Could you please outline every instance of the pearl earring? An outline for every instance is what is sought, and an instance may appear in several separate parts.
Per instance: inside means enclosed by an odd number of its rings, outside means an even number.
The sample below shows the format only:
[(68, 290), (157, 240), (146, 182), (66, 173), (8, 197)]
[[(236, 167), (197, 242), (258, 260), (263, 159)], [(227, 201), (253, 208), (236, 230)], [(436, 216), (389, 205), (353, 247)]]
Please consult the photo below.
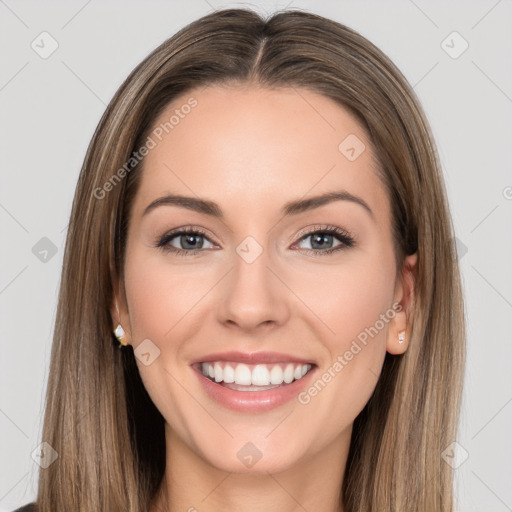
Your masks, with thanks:
[(404, 342), (405, 336), (405, 331), (403, 331), (398, 334), (398, 340), (399, 344), (402, 344)]
[(118, 325), (114, 331), (114, 334), (120, 343), (120, 346), (127, 346), (127, 342), (123, 342), (125, 338), (125, 332), (122, 327), (121, 324), (118, 324)]
[[(125, 332), (120, 323), (119, 323), (115, 330), (113, 332), (120, 344), (119, 347), (120, 348), (123, 346), (127, 346), (127, 342), (123, 342), (125, 338)], [(118, 318), (120, 318), (119, 311), (117, 303), (117, 299), (115, 302), (116, 309), (118, 316)]]

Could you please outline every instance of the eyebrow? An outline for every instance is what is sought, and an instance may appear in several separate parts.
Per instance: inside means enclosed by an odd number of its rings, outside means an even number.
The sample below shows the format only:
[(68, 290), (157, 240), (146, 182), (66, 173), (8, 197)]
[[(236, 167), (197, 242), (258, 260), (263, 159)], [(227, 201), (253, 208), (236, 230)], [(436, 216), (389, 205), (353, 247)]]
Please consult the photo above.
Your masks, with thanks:
[[(373, 217), (373, 213), (371, 209), (363, 199), (344, 190), (340, 190), (302, 199), (287, 202), (281, 210), (282, 216), (291, 216), (315, 209), (338, 200), (352, 202), (360, 205)], [(177, 206), (220, 219), (224, 219), (224, 215), (220, 206), (216, 203), (209, 200), (179, 195), (170, 194), (152, 201), (145, 209), (142, 216), (146, 215), (151, 211), (160, 206)]]

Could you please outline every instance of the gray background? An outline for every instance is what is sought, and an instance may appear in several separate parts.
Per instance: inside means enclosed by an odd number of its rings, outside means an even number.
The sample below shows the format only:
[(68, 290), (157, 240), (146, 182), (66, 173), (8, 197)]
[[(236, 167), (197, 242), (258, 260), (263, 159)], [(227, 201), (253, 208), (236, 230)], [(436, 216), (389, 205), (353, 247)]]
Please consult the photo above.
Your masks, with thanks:
[[(0, 283), (0, 511), (9, 511), (35, 498), (38, 467), (30, 455), (40, 442), (42, 413), (66, 228), (76, 181), (87, 146), (106, 105), (125, 77), (151, 50), (189, 22), (217, 8), (239, 5), (253, 7), (263, 13), (286, 7), (298, 7), (330, 17), (361, 32), (391, 57), (414, 87), (432, 125), (443, 166), (456, 231), (466, 299), (468, 326), (468, 364), (460, 431), (455, 452), (458, 512), (503, 512), (512, 509), (512, 350), (510, 322), (512, 310), (512, 83), (512, 0), (429, 2), (423, 0), (314, 2), (297, 0), (229, 3), (215, 0), (130, 2), (89, 0), (50, 2), (0, 0), (0, 38), (3, 51), (0, 73), (0, 137), (2, 141), (0, 203), (1, 246)], [(49, 50), (51, 40), (38, 37), (45, 30), (58, 42), (58, 49), (45, 60), (31, 48), (32, 41)], [(465, 53), (453, 58), (463, 47), (463, 40), (448, 36), (456, 30), (469, 45)]]

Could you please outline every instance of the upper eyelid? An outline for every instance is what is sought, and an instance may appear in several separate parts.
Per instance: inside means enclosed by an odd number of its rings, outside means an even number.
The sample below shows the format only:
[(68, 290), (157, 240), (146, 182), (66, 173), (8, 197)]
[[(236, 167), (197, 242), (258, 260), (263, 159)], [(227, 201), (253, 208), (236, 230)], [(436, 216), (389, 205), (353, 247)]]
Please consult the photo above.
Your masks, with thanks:
[(349, 237), (354, 238), (351, 232), (343, 228), (337, 226), (331, 225), (323, 225), (315, 224), (315, 225), (304, 228), (300, 230), (297, 236), (300, 238), (313, 234), (317, 232), (326, 232), (331, 231), (339, 235), (344, 234)]
[(171, 239), (179, 235), (185, 234), (200, 235), (210, 240), (210, 242), (215, 243), (211, 238), (207, 231), (203, 230), (204, 229), (188, 226), (186, 226), (181, 228), (177, 228), (166, 233), (160, 237), (160, 239), (167, 238)]

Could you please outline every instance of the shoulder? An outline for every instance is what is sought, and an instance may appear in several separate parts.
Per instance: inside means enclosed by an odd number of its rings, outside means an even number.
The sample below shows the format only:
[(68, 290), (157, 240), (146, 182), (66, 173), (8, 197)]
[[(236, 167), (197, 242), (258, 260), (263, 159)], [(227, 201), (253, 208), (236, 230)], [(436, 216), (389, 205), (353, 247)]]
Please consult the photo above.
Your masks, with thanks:
[(26, 505), (25, 505), (13, 511), (14, 512), (36, 512), (36, 505), (35, 503), (31, 503)]

